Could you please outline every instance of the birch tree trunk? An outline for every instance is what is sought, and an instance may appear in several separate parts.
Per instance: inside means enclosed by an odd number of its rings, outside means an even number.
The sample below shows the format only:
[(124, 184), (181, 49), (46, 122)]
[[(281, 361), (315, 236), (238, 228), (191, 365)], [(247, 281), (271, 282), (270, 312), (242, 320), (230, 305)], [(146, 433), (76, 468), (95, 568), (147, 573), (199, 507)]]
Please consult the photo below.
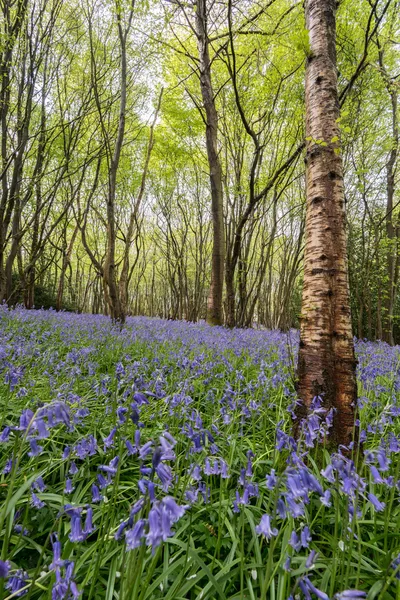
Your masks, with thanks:
[(310, 44), (306, 75), (306, 188), (307, 193), (306, 236), (299, 358), (298, 363), (298, 394), (305, 404), (299, 412), (299, 417), (304, 416), (314, 397), (321, 396), (327, 409), (333, 407), (336, 411), (331, 435), (335, 444), (348, 444), (351, 439), (354, 423), (354, 405), (357, 393), (355, 371), (356, 364), (352, 333), (347, 261), (343, 173), (339, 139), (339, 122), (340, 112), (338, 100), (335, 37), (335, 0), (305, 0), (306, 23)]
[(207, 322), (212, 325), (221, 325), (223, 321), (223, 311), (222, 307), (225, 253), (225, 242), (223, 212), (223, 196), (222, 173), (218, 149), (218, 116), (216, 110), (211, 78), (211, 67), (207, 29), (207, 11), (206, 0), (198, 0), (196, 4), (196, 31), (199, 56), (200, 84), (203, 102), (206, 115), (206, 143), (210, 175), (212, 211), (213, 237), (211, 284), (207, 304)]

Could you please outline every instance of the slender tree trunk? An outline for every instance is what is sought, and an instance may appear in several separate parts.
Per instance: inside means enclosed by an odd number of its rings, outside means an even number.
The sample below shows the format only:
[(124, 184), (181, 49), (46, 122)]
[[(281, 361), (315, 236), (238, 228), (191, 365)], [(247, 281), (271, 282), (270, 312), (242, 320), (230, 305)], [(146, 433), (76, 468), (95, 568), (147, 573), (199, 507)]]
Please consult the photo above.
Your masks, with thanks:
[(386, 166), (386, 188), (387, 192), (386, 211), (386, 231), (388, 246), (386, 263), (387, 283), (387, 288), (384, 293), (382, 323), (382, 339), (391, 345), (394, 345), (393, 328), (395, 293), (397, 285), (396, 274), (396, 264), (398, 252), (398, 242), (393, 212), (394, 207), (396, 164), (399, 145), (398, 100), (396, 88), (385, 68), (383, 50), (380, 48), (379, 57), (380, 67), (391, 102), (392, 124), (392, 143), (391, 148)]
[(335, 444), (349, 444), (354, 424), (354, 406), (357, 392), (355, 370), (356, 364), (352, 332), (346, 249), (346, 238), (344, 200), (344, 185), (339, 140), (340, 133), (338, 124), (340, 113), (338, 100), (335, 37), (335, 0), (305, 0), (306, 25), (309, 32), (310, 48), (306, 73), (306, 175), (307, 197), (305, 261), (301, 319), (301, 333), (298, 366), (298, 394), (305, 404), (299, 415), (304, 415), (315, 396), (322, 396), (326, 408), (336, 408), (332, 433), (332, 438)]
[(206, 117), (206, 139), (207, 153), (210, 172), (213, 233), (211, 284), (207, 304), (207, 322), (212, 325), (221, 325), (223, 321), (223, 305), (222, 301), (223, 295), (224, 270), (225, 252), (225, 242), (223, 212), (223, 195), (222, 172), (218, 149), (218, 117), (215, 105), (215, 101), (211, 78), (211, 66), (209, 52), (209, 45), (207, 29), (207, 0), (198, 0), (196, 4), (196, 23), (197, 43), (199, 55), (200, 85)]

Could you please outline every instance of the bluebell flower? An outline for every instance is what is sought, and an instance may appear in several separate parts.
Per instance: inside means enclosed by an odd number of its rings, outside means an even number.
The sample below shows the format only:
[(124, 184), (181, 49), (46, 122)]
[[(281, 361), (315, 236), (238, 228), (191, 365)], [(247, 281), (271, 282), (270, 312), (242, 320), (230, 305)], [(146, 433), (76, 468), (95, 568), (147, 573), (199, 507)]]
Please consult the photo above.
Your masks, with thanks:
[(93, 511), (92, 507), (88, 506), (87, 509), (83, 533), (87, 536), (91, 534), (95, 529), (92, 519), (93, 519)]
[(97, 450), (97, 442), (93, 435), (89, 435), (88, 437), (81, 440), (74, 446), (74, 450), (77, 456), (82, 460), (87, 456), (92, 456), (96, 454)]
[(302, 545), (298, 535), (297, 534), (293, 529), (289, 541), (289, 545), (297, 552), (301, 549)]
[(111, 431), (109, 435), (105, 438), (103, 440), (104, 444), (104, 448), (107, 449), (114, 445), (114, 437), (117, 430), (117, 429), (115, 426)]
[(33, 411), (30, 409), (26, 409), (22, 411), (19, 422), (19, 426), (18, 429), (22, 431), (24, 431), (30, 427), (32, 423), (34, 415)]
[(152, 449), (153, 442), (151, 441), (149, 441), (140, 448), (139, 456), (141, 460), (145, 459), (148, 454), (151, 453)]
[(377, 512), (379, 512), (383, 511), (386, 505), (384, 502), (380, 502), (376, 496), (374, 494), (370, 493), (368, 495), (368, 499), (374, 507)]
[(32, 506), (33, 506), (38, 509), (44, 508), (45, 504), (42, 500), (40, 500), (36, 494), (32, 491), (31, 494), (31, 500)]
[(307, 558), (306, 563), (305, 565), (307, 569), (310, 569), (314, 567), (318, 555), (317, 552), (315, 550), (311, 550), (311, 551), (308, 557)]
[(275, 469), (272, 469), (270, 474), (266, 476), (266, 483), (267, 489), (272, 490), (274, 489), (277, 483), (277, 479), (275, 471)]
[(74, 490), (75, 489), (70, 478), (68, 478), (65, 482), (64, 494), (71, 494)]
[(320, 500), (323, 505), (327, 507), (330, 507), (331, 505), (330, 498), (331, 500), (331, 491), (328, 489), (327, 489), (320, 498)]
[(99, 465), (98, 469), (111, 475), (115, 475), (117, 473), (117, 469), (119, 461), (119, 457), (118, 455), (112, 459), (109, 464), (110, 465)]
[(289, 513), (290, 513), (293, 518), (297, 518), (303, 516), (304, 516), (305, 512), (304, 505), (302, 502), (299, 503), (295, 501), (293, 497), (289, 494), (287, 494), (286, 497), (287, 508)]
[(93, 503), (97, 503), (101, 502), (102, 498), (103, 498), (100, 493), (98, 486), (94, 484), (93, 483), (91, 488), (92, 494), (92, 501)]
[(256, 533), (264, 535), (268, 540), (273, 536), (277, 536), (278, 532), (277, 528), (273, 527), (271, 527), (271, 519), (270, 515), (266, 514), (264, 514), (261, 518), (261, 520), (259, 524), (255, 529)]
[(9, 572), (11, 567), (10, 561), (4, 561), (0, 560), (0, 578), (4, 578), (8, 577)]
[(302, 530), (300, 534), (300, 538), (302, 547), (304, 548), (308, 548), (309, 546), (309, 542), (311, 542), (312, 538), (310, 534), (309, 526), (305, 526)]
[(301, 583), (303, 582), (305, 584), (307, 591), (309, 591), (316, 595), (318, 599), (323, 600), (330, 600), (328, 595), (324, 592), (316, 588), (312, 583), (308, 577), (304, 577), (302, 581), (302, 582), (300, 580), (299, 584), (304, 594), (305, 592), (303, 588), (302, 589)]
[(49, 567), (50, 570), (55, 570), (60, 568), (64, 566), (65, 561), (61, 559), (61, 543), (58, 539), (58, 535), (56, 533), (52, 533), (50, 537), (52, 547), (53, 555), (53, 559)]
[(135, 524), (132, 529), (126, 531), (125, 535), (127, 547), (128, 550), (131, 550), (140, 546), (144, 537), (144, 530), (146, 522), (144, 519), (139, 519)]
[(283, 565), (283, 567), (284, 571), (289, 572), (291, 571), (291, 558), (288, 554)]
[(0, 443), (4, 443), (8, 441), (9, 440), (9, 436), (11, 429), (11, 427), (10, 426), (6, 426), (3, 430), (0, 436)]
[(279, 516), (281, 519), (285, 519), (287, 511), (286, 510), (286, 506), (284, 501), (282, 497), (280, 497), (277, 502), (277, 506), (276, 511)]
[(125, 416), (128, 411), (129, 410), (125, 407), (118, 407), (117, 409), (117, 413), (118, 421), (120, 424), (124, 423), (126, 420), (126, 416)]
[(134, 446), (133, 446), (131, 442), (127, 439), (128, 440), (125, 440), (126, 447), (129, 455), (134, 455), (138, 453), (138, 449)]
[(32, 485), (32, 487), (36, 490), (40, 492), (43, 492), (46, 488), (46, 486), (42, 477), (43, 476), (39, 476), (34, 482)]
[(75, 475), (79, 470), (75, 462), (73, 461), (72, 460), (69, 471), (70, 474)]
[(9, 577), (8, 581), (6, 584), (6, 589), (10, 590), (11, 594), (15, 595), (16, 597), (20, 597), (26, 594), (29, 588), (24, 589), (27, 585), (28, 578), (28, 574), (24, 571), (20, 569), (21, 570), (17, 570), (15, 574)]
[(162, 483), (162, 488), (166, 493), (171, 485), (173, 478), (172, 472), (169, 466), (162, 463), (160, 463), (156, 468), (156, 472)]
[(28, 452), (28, 456), (33, 457), (35, 457), (41, 454), (43, 450), (43, 446), (38, 445), (37, 439), (33, 438), (29, 440), (30, 447), (30, 451)]
[(37, 418), (34, 423), (37, 431), (37, 435), (38, 439), (44, 439), (48, 438), (50, 434), (48, 430), (45, 422), (41, 418)]
[(14, 463), (12, 458), (9, 458), (6, 462), (2, 472), (3, 474), (7, 474), (11, 472)]

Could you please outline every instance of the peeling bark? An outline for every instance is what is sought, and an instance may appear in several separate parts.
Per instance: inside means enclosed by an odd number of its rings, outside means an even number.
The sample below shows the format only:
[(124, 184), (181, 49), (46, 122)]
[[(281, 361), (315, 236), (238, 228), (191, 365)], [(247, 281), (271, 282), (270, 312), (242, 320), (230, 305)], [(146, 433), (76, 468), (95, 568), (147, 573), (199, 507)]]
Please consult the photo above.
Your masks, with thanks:
[(357, 393), (355, 370), (356, 364), (352, 333), (346, 243), (343, 172), (339, 141), (339, 122), (340, 112), (338, 100), (335, 37), (335, 0), (305, 0), (306, 22), (309, 33), (310, 47), (306, 73), (306, 180), (307, 202), (304, 280), (302, 300), (300, 345), (298, 365), (298, 394), (305, 404), (299, 411), (299, 417), (304, 416), (314, 397), (321, 395), (327, 408), (334, 407), (336, 411), (331, 439), (337, 444), (348, 444), (351, 439), (354, 425), (354, 405)]

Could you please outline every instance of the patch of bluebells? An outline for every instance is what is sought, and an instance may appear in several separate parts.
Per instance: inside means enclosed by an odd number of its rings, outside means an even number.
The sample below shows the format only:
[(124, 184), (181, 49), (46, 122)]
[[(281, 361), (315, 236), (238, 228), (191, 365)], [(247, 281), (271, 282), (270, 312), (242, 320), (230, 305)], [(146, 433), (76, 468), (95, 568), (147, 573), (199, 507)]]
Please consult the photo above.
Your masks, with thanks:
[[(360, 445), (330, 453), (328, 443), (334, 415), (320, 396), (315, 398), (306, 417), (298, 425), (299, 439), (294, 439), (292, 425), (298, 401), (291, 380), (291, 366), (296, 359), (298, 332), (232, 331), (195, 324), (140, 318), (130, 319), (122, 330), (113, 328), (105, 317), (18, 310), (11, 312), (1, 307), (0, 320), (0, 381), (13, 403), (3, 415), (0, 436), (0, 471), (7, 486), (13, 476), (21, 487), (31, 477), (18, 502), (13, 525), (15, 533), (0, 564), (0, 581), (15, 598), (28, 592), (35, 572), (16, 550), (26, 537), (35, 536), (38, 522), (47, 522), (52, 556), (46, 554), (41, 577), (52, 576), (52, 600), (75, 600), (82, 592), (83, 571), (76, 572), (75, 565), (100, 538), (110, 545), (110, 552), (141, 549), (150, 560), (161, 546), (178, 535), (180, 544), (194, 543), (197, 551), (203, 551), (204, 530), (211, 532), (211, 545), (224, 541), (216, 554), (231, 551), (224, 518), (252, 549), (255, 535), (266, 559), (272, 549), (277, 573), (284, 573), (291, 586), (286, 597), (328, 600), (319, 564), (331, 560), (334, 549), (327, 547), (322, 522), (332, 538), (336, 511), (340, 511), (338, 558), (370, 536), (360, 524), (364, 518), (373, 520), (377, 512), (383, 521), (399, 500), (400, 406), (400, 349), (358, 341), (358, 375), (362, 388), (358, 419)], [(385, 559), (378, 551), (379, 569), (395, 582), (400, 578), (399, 548), (390, 546)], [(365, 590), (339, 589), (343, 582), (337, 582), (336, 600), (365, 599)], [(109, 511), (114, 515), (105, 530), (104, 520)], [(168, 543), (171, 561), (178, 547)], [(253, 514), (254, 528), (248, 526), (247, 514)], [(105, 564), (103, 574), (107, 578), (110, 563)], [(201, 523), (203, 537), (195, 538)], [(108, 350), (113, 351), (107, 359), (102, 355)], [(207, 568), (217, 568), (215, 560)]]

